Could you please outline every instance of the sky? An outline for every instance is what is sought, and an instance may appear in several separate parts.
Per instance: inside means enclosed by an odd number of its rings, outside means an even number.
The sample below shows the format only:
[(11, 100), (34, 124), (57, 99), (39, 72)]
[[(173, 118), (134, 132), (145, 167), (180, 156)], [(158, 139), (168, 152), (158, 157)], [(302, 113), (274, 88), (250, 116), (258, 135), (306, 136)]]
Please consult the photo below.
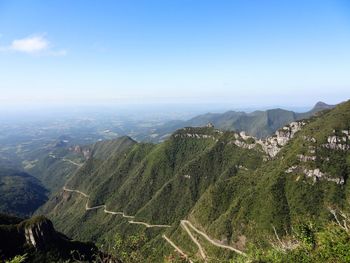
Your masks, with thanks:
[(68, 1), (63, 0), (40, 1), (0, 0), (0, 105), (40, 105), (144, 103), (186, 103), (190, 104), (203, 103), (230, 105), (234, 108), (243, 107), (263, 107), (276, 105), (301, 107), (311, 105), (320, 100), (329, 103), (337, 103), (350, 98), (350, 1), (327, 0), (308, 1), (211, 0), (172, 0)]

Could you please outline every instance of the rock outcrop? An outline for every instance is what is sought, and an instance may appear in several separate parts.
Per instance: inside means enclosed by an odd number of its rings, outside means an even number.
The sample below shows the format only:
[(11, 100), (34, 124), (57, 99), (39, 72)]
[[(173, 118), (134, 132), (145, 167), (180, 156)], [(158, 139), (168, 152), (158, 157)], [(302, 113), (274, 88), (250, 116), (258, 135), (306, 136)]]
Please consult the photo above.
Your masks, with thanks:
[(284, 172), (288, 174), (295, 173), (300, 174), (300, 173), (304, 174), (307, 178), (312, 178), (314, 183), (316, 183), (318, 181), (323, 180), (336, 183), (337, 184), (343, 185), (345, 182), (344, 178), (342, 176), (338, 177), (333, 177), (330, 175), (321, 171), (319, 168), (311, 169), (305, 168), (301, 166), (295, 165), (290, 167)]
[(327, 143), (323, 144), (322, 146), (328, 149), (336, 150), (340, 150), (345, 151), (350, 150), (350, 144), (349, 146), (350, 138), (350, 131), (348, 130), (342, 130), (339, 132), (338, 132), (335, 130), (333, 130), (333, 132), (327, 139)]
[[(12, 258), (16, 255), (20, 255), (27, 254), (30, 259), (29, 262), (71, 262), (73, 259), (73, 254), (75, 253), (85, 259), (84, 262), (93, 262), (94, 256), (104, 256), (93, 243), (85, 243), (71, 240), (67, 237), (54, 229), (52, 222), (44, 216), (38, 216), (25, 220), (2, 214), (0, 214), (0, 219), (6, 219), (0, 221), (0, 262), (5, 262), (7, 259)], [(117, 260), (112, 261), (105, 261), (108, 262), (120, 262)]]
[(55, 239), (56, 232), (51, 221), (42, 216), (38, 217), (36, 217), (24, 223), (24, 231), (26, 242), (27, 244), (32, 246), (37, 249), (41, 249), (46, 248), (44, 247)]
[(271, 157), (275, 157), (281, 149), (281, 148), (287, 144), (289, 140), (293, 138), (296, 133), (301, 130), (301, 129), (306, 123), (303, 121), (299, 121), (297, 122), (293, 122), (286, 126), (285, 126), (277, 131), (276, 132), (274, 136), (270, 137), (269, 137), (265, 140), (259, 140), (258, 142), (262, 147), (265, 152)]
[(257, 138), (247, 135), (243, 132), (239, 133), (240, 134), (235, 134), (235, 139), (232, 143), (239, 147), (248, 149), (252, 149), (259, 145), (260, 145), (263, 151), (271, 158), (275, 157), (282, 148), (282, 147), (286, 145), (290, 139), (292, 139), (297, 132), (301, 130), (301, 129), (306, 123), (302, 121), (298, 122), (293, 122), (277, 131), (274, 136), (269, 137), (264, 140), (257, 140)]
[(180, 138), (205, 139), (209, 139), (213, 140), (217, 142), (219, 137), (219, 136), (223, 134), (224, 133), (209, 126), (205, 128), (204, 127), (202, 131), (201, 128), (197, 128), (187, 127), (177, 131), (177, 132), (172, 135), (173, 138)]

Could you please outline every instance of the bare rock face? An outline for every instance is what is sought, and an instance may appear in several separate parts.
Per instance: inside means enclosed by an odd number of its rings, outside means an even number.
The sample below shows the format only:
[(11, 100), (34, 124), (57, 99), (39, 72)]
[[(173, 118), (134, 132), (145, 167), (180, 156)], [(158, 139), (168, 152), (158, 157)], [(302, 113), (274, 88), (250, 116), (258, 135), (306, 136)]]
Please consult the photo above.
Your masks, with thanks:
[(42, 216), (38, 216), (40, 217), (36, 217), (24, 222), (24, 231), (25, 239), (27, 244), (36, 248), (37, 249), (41, 249), (45, 248), (46, 245), (55, 239), (56, 233), (56, 232), (51, 221)]
[(318, 182), (316, 181), (324, 180), (329, 182), (333, 182), (340, 185), (343, 185), (345, 182), (344, 178), (342, 176), (338, 177), (334, 177), (326, 173), (321, 171), (319, 168), (311, 169), (305, 168), (302, 166), (295, 165), (290, 167), (284, 172), (288, 174), (293, 173), (303, 173), (306, 177), (311, 178), (312, 178), (314, 183)]
[(75, 153), (81, 153), (82, 151), (81, 147), (78, 145), (76, 145), (72, 147), (71, 146), (70, 150)]
[(302, 121), (298, 121), (300, 122), (293, 122), (286, 126), (285, 126), (277, 131), (276, 132), (274, 136), (270, 137), (263, 141), (261, 139), (259, 142), (265, 152), (271, 157), (272, 157), (276, 156), (279, 151), (280, 151), (282, 147), (286, 145), (290, 139), (292, 139), (296, 133), (302, 129), (302, 128), (306, 123)]
[[(182, 129), (181, 128), (181, 132), (176, 133), (171, 136), (174, 138), (179, 138), (186, 139), (184, 138), (198, 139), (200, 140), (205, 139), (209, 139), (213, 140), (217, 142), (219, 137), (223, 134), (223, 132), (218, 130), (214, 129), (209, 133), (204, 132), (198, 129), (195, 129), (191, 127), (186, 127)], [(208, 126), (207, 126), (207, 128), (213, 128)]]
[(306, 123), (302, 121), (297, 122), (293, 122), (277, 131), (274, 136), (269, 137), (264, 140), (259, 140), (256, 138), (245, 134), (245, 132), (240, 132), (239, 134), (235, 134), (235, 139), (232, 143), (241, 148), (249, 149), (253, 149), (258, 145), (260, 145), (263, 151), (271, 158), (275, 157), (282, 148), (282, 147), (286, 145), (290, 139), (292, 139), (297, 132), (301, 130), (301, 129)]
[(92, 151), (89, 149), (84, 149), (82, 152), (84, 157), (86, 160), (91, 158), (92, 154)]
[(341, 133), (336, 134), (336, 132), (334, 129), (333, 132), (327, 139), (327, 143), (322, 145), (324, 146), (323, 147), (334, 150), (340, 150), (345, 151), (350, 150), (350, 144), (349, 146), (350, 138), (350, 131), (348, 130), (343, 130), (339, 132)]
[(86, 160), (90, 158), (91, 158), (92, 154), (92, 153), (91, 149), (87, 148), (82, 148), (81, 146), (77, 145), (74, 146), (69, 148), (69, 150), (75, 153), (82, 154)]
[(210, 128), (214, 128), (214, 125), (210, 122), (208, 122), (206, 126), (206, 127)]
[(282, 146), (286, 145), (289, 140), (294, 137), (295, 133), (301, 130), (301, 128), (306, 124), (303, 122), (293, 122), (288, 125), (277, 131), (276, 130), (277, 141), (280, 146)]

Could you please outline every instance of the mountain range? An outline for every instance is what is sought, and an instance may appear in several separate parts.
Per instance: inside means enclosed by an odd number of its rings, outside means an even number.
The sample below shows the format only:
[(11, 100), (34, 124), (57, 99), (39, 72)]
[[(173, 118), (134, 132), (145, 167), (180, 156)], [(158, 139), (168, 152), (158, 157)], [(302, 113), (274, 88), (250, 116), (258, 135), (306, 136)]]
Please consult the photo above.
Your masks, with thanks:
[(167, 122), (159, 127), (155, 128), (152, 134), (147, 139), (151, 141), (161, 141), (168, 137), (171, 133), (180, 128), (187, 127), (198, 127), (206, 125), (207, 123), (211, 123), (220, 130), (243, 131), (252, 136), (259, 138), (264, 138), (273, 134), (277, 130), (290, 122), (308, 118), (324, 110), (334, 108), (336, 105), (329, 105), (323, 102), (318, 102), (312, 109), (306, 112), (300, 113), (279, 108), (266, 110), (264, 111), (260, 110), (248, 113), (241, 111), (228, 111), (224, 113), (209, 113), (197, 116), (187, 121), (173, 121)]
[[(118, 234), (124, 240), (131, 235), (144, 235), (146, 240), (140, 249), (146, 262), (162, 262), (165, 255), (177, 253), (189, 261), (207, 261), (212, 258), (223, 262), (248, 257), (250, 248), (265, 249), (278, 246), (282, 249), (293, 243), (295, 229), (311, 223), (324, 228), (333, 219), (349, 213), (348, 198), (349, 189), (347, 181), (350, 163), (350, 101), (334, 107), (320, 103), (308, 113), (300, 114), (279, 110), (250, 113), (237, 113), (199, 118), (197, 124), (211, 122), (220, 127), (228, 119), (237, 125), (244, 120), (251, 120), (246, 133), (207, 127), (190, 127), (179, 129), (163, 142), (158, 144), (137, 142), (126, 136), (115, 140), (99, 142), (89, 147), (91, 154), (69, 177), (64, 186), (37, 212), (47, 215), (62, 232), (77, 239), (106, 244)], [(270, 127), (258, 133), (259, 138), (252, 136), (257, 116), (264, 116), (264, 121), (258, 127)], [(317, 260), (321, 247), (313, 246), (307, 252)], [(324, 262), (334, 262), (335, 254), (330, 253)], [(291, 123), (278, 129), (288, 119)], [(275, 129), (276, 134), (263, 138)]]

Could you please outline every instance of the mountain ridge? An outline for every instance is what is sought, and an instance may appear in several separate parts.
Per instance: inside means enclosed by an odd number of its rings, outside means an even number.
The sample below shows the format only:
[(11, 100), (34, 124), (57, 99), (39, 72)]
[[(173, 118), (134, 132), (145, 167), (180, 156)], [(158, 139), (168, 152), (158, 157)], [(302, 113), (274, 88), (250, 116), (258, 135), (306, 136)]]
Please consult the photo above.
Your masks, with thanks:
[(315, 104), (313, 108), (306, 112), (300, 113), (279, 108), (264, 110), (258, 110), (248, 113), (241, 111), (229, 111), (222, 113), (208, 113), (196, 116), (189, 120), (185, 121), (173, 121), (166, 123), (160, 127), (156, 128), (154, 132), (155, 135), (151, 141), (163, 140), (168, 134), (173, 132), (177, 129), (190, 126), (193, 127), (198, 127), (206, 125), (207, 123), (211, 123), (216, 127), (222, 130), (229, 130), (238, 132), (243, 131), (252, 136), (259, 138), (265, 138), (271, 135), (280, 128), (289, 123), (295, 121), (308, 118), (321, 111), (331, 109), (335, 107), (335, 105), (329, 105), (323, 102), (319, 102)]
[[(282, 237), (304, 218), (309, 218), (319, 225), (329, 221), (331, 215), (328, 209), (328, 205), (343, 207), (347, 196), (348, 158), (349, 138), (342, 139), (350, 127), (350, 101), (339, 105), (334, 109), (320, 113), (310, 119), (294, 122), (277, 131), (275, 135), (264, 140), (260, 140), (242, 133), (218, 130), (212, 127), (189, 127), (178, 130), (165, 142), (159, 144), (137, 143), (128, 143), (125, 147), (112, 147), (114, 145), (124, 145), (119, 142), (109, 142), (105, 147), (111, 146), (115, 154), (108, 155), (91, 156), (69, 181), (67, 187), (89, 194), (89, 207), (105, 205), (112, 211), (122, 211), (126, 214), (135, 216), (134, 221), (156, 224), (172, 225), (171, 229), (163, 230), (128, 224), (128, 220), (103, 213), (102, 208), (86, 212), (82, 198), (61, 191), (41, 210), (54, 220), (60, 230), (82, 240), (100, 241), (116, 232), (126, 236), (132, 233), (147, 233), (150, 243), (159, 249), (157, 253), (146, 247), (142, 249), (152, 260), (159, 261), (160, 252), (169, 253), (174, 244), (190, 258), (202, 260), (198, 253), (198, 247), (188, 235), (181, 224), (182, 220), (186, 220), (213, 240), (244, 251), (248, 243), (253, 244), (257, 242), (265, 246), (269, 246), (269, 242), (261, 242), (276, 233)], [(235, 253), (223, 248), (213, 248), (213, 244), (207, 244), (206, 237), (193, 230), (192, 235), (197, 236), (203, 249), (213, 256), (226, 260), (236, 257)], [(276, 149), (271, 156), (269, 149)]]

